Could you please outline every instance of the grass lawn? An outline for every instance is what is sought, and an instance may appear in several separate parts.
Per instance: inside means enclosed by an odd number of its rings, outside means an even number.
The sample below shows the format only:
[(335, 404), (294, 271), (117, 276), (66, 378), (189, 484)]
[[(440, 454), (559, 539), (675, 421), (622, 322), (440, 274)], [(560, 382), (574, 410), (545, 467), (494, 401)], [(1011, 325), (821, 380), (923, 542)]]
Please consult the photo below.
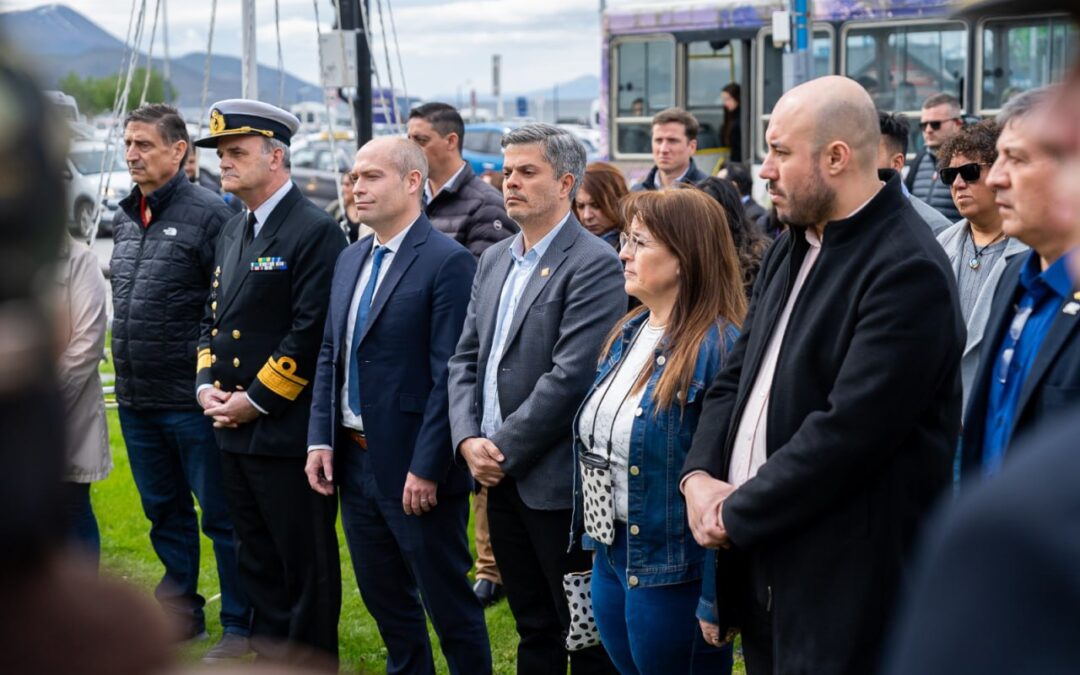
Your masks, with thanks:
[[(91, 491), (94, 509), (101, 527), (103, 572), (123, 578), (151, 593), (164, 572), (149, 542), (149, 522), (144, 517), (132, 476), (115, 408), (108, 411), (111, 446), (115, 467), (108, 479), (93, 484)], [(342, 671), (350, 673), (384, 673), (386, 653), (374, 621), (362, 603), (357, 587), (348, 550), (338, 521), (338, 537), (342, 567), (343, 600), (339, 625), (339, 640)], [(220, 603), (218, 581), (210, 540), (202, 535), (200, 593), (209, 600), (206, 608), (207, 628), (212, 639), (184, 650), (184, 658), (196, 660), (217, 641), (221, 633), (219, 618)], [(495, 673), (514, 673), (517, 637), (509, 606), (503, 601), (486, 611)], [(449, 672), (438, 648), (438, 640), (429, 624), (429, 632), (435, 653), (436, 667), (439, 673)], [(111, 385), (111, 361), (102, 366), (106, 386)], [(744, 673), (741, 662), (736, 664), (736, 673)], [(469, 533), (472, 540), (471, 523)]]

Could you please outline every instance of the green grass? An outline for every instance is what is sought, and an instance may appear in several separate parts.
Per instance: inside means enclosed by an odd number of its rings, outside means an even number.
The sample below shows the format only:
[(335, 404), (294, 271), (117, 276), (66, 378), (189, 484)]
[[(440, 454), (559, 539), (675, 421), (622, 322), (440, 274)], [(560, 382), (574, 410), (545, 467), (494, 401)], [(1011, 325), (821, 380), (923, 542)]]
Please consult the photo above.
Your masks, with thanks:
[[(165, 571), (149, 543), (149, 521), (144, 517), (130, 469), (115, 409), (109, 410), (108, 415), (114, 470), (107, 479), (93, 484), (91, 492), (95, 511), (101, 528), (103, 572), (124, 579), (151, 593)], [(385, 670), (386, 652), (374, 621), (361, 601), (339, 519), (338, 537), (342, 566), (343, 601), (339, 626), (339, 640), (342, 671), (350, 673), (379, 673)], [(221, 634), (219, 584), (210, 540), (203, 535), (201, 539), (200, 593), (209, 600), (206, 610), (207, 629), (212, 639), (183, 650), (182, 658), (196, 660), (217, 641)], [(514, 673), (517, 638), (512, 617), (506, 601), (486, 610), (486, 615), (496, 673)], [(429, 624), (429, 632), (434, 649), (437, 672), (449, 672), (438, 646), (438, 640)]]
[[(107, 479), (93, 484), (91, 490), (94, 508), (101, 528), (103, 572), (125, 579), (151, 594), (164, 572), (149, 542), (149, 523), (144, 516), (133, 480), (115, 408), (108, 411), (110, 440), (115, 468)], [(349, 673), (384, 673), (386, 652), (374, 621), (362, 603), (357, 587), (351, 561), (339, 520), (338, 538), (342, 567), (343, 599), (339, 624), (339, 640), (342, 671)], [(181, 659), (197, 661), (221, 636), (219, 584), (210, 540), (203, 535), (201, 539), (200, 593), (209, 600), (206, 609), (207, 629), (212, 639), (183, 650)], [(486, 610), (495, 673), (514, 673), (517, 639), (512, 616), (506, 601)], [(447, 666), (438, 647), (438, 639), (428, 624), (438, 673), (448, 673)], [(101, 373), (110, 375), (106, 384), (111, 384), (112, 360), (102, 363)], [(736, 664), (735, 673), (745, 673), (740, 659)], [(472, 527), (470, 522), (469, 537), (472, 546)]]

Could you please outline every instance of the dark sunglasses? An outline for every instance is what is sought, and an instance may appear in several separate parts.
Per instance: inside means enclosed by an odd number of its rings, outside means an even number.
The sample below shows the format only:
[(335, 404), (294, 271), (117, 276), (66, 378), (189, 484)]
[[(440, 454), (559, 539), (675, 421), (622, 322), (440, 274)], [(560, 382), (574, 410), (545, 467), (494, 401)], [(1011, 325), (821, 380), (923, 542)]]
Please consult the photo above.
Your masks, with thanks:
[(977, 163), (969, 163), (956, 167), (952, 167), (940, 169), (938, 173), (943, 183), (949, 186), (953, 184), (958, 175), (963, 178), (966, 183), (973, 183), (979, 180), (981, 173), (981, 167), (988, 165)]
[(939, 130), (944, 122), (953, 121), (961, 119), (960, 117), (955, 117), (944, 120), (924, 121), (926, 122), (919, 121), (919, 129), (924, 130), (928, 127), (936, 131)]

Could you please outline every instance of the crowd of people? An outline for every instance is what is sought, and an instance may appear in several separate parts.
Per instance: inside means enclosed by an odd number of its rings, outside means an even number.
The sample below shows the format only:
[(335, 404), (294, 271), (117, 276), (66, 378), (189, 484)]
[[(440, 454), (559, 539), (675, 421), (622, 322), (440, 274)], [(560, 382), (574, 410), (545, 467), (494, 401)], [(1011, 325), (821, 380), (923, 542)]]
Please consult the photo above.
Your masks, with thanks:
[[(339, 514), (360, 594), (385, 644), (387, 673), (434, 673), (429, 620), (451, 673), (493, 672), (484, 608), (506, 598), (517, 629), (520, 673), (730, 673), (737, 634), (747, 673), (1062, 672), (1075, 664), (1077, 537), (1072, 536), (1080, 383), (1080, 63), (1063, 83), (1017, 93), (992, 120), (964, 120), (958, 100), (942, 93), (925, 99), (919, 123), (925, 145), (903, 178), (910, 126), (903, 116), (879, 110), (859, 82), (826, 76), (787, 90), (771, 112), (762, 167), (771, 213), (754, 200), (751, 171), (734, 156), (712, 177), (694, 165), (699, 123), (683, 109), (663, 110), (651, 120), (653, 167), (633, 186), (613, 164), (592, 163), (570, 131), (532, 123), (505, 134), (501, 193), (461, 158), (464, 123), (452, 105), (429, 103), (411, 110), (407, 136), (364, 143), (342, 182), (344, 211), (338, 220), (310, 203), (290, 178), (290, 143), (300, 122), (284, 109), (232, 98), (211, 106), (209, 135), (193, 140), (174, 107), (144, 103), (123, 120), (125, 157), (135, 186), (117, 214), (109, 279), (119, 422), (154, 549), (166, 572), (154, 594), (161, 611), (139, 662), (157, 665), (154, 644), (206, 639), (205, 599), (199, 592), (199, 527), (212, 540), (221, 592), (222, 639), (205, 653), (211, 663), (250, 658), (316, 669), (336, 669), (342, 585), (335, 524)], [(56, 369), (69, 439), (60, 495), (68, 540), (95, 559), (101, 544), (88, 486), (112, 470), (97, 364), (105, 345), (107, 286), (85, 245), (64, 245), (55, 294)], [(217, 151), (223, 188), (244, 206), (239, 212), (184, 171), (196, 145)], [(725, 109), (738, 110), (738, 87), (725, 90)]]

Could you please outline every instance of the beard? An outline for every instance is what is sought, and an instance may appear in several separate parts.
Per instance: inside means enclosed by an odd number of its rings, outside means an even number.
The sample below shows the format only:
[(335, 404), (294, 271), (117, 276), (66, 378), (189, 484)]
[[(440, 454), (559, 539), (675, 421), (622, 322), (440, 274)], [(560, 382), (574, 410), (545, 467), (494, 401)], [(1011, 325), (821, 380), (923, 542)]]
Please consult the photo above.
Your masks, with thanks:
[(825, 182), (820, 169), (815, 165), (812, 172), (803, 187), (799, 188), (797, 193), (783, 193), (787, 200), (786, 208), (778, 209), (778, 214), (780, 221), (790, 226), (806, 228), (824, 222), (828, 219), (836, 200), (836, 191)]

